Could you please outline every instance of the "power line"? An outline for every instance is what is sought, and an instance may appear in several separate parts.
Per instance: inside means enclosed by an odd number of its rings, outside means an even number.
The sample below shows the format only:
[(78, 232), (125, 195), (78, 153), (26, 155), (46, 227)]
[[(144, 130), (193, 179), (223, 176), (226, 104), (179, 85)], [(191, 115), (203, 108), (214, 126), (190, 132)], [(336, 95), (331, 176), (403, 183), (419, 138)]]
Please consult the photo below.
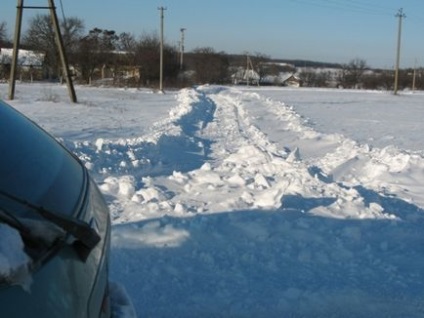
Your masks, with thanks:
[(60, 0), (61, 11), (63, 20), (66, 25), (66, 19), (64, 11), (64, 7), (62, 1), (63, 0)]
[(391, 15), (393, 11), (393, 9), (368, 3), (363, 3), (356, 1), (352, 0), (348, 1), (344, 0), (341, 4), (336, 0), (326, 0), (331, 2), (336, 3), (342, 7), (342, 9), (346, 9), (350, 11), (355, 11), (359, 13), (362, 13), (376, 15)]
[(388, 14), (392, 14), (390, 13), (394, 10), (390, 7), (384, 6), (380, 4), (370, 3), (369, 1), (367, 2), (356, 0), (343, 0), (355, 5), (368, 9), (382, 11), (383, 13), (383, 11)]
[(339, 3), (337, 0), (328, 0), (325, 2), (318, 2), (310, 0), (288, 0), (294, 3), (302, 4), (310, 6), (313, 6), (321, 8), (347, 12), (359, 13), (364, 14), (379, 15), (390, 16), (389, 9), (384, 7), (371, 7), (367, 5), (352, 1), (348, 2), (344, 1)]

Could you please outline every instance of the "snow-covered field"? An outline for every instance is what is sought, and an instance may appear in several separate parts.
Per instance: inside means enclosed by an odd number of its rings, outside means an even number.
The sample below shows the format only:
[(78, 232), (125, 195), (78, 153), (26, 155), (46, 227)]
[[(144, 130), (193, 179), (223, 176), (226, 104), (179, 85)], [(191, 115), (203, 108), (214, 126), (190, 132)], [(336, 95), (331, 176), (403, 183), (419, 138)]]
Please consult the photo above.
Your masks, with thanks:
[[(64, 86), (41, 84), (17, 84), (16, 99), (10, 103), (58, 138), (84, 161), (106, 197), (113, 217), (111, 279), (125, 285), (139, 317), (424, 317), (424, 146), (422, 141), (424, 128), (424, 92), (405, 92), (397, 96), (384, 92), (306, 89), (204, 86), (159, 94), (146, 90), (76, 87), (79, 104), (71, 105)], [(8, 86), (0, 83), (0, 97), (6, 99)]]

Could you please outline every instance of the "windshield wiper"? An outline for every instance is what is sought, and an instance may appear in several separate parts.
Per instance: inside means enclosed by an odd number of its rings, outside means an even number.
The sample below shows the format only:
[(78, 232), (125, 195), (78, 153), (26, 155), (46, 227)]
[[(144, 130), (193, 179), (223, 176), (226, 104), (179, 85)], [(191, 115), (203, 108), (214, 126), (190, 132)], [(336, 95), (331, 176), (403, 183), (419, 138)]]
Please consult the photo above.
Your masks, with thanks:
[(0, 190), (0, 195), (9, 199), (19, 204), (29, 208), (34, 211), (45, 219), (55, 224), (68, 233), (74, 236), (78, 240), (87, 248), (90, 250), (94, 248), (101, 239), (100, 235), (92, 228), (86, 223), (79, 220), (62, 214), (58, 214), (45, 209), (44, 207), (36, 205), (21, 198), (17, 197), (2, 190)]
[(24, 234), (25, 235), (30, 233), (31, 232), (29, 228), (22, 223), (18, 218), (4, 208), (0, 207), (0, 222), (2, 222), (10, 226), (15, 229), (19, 232)]

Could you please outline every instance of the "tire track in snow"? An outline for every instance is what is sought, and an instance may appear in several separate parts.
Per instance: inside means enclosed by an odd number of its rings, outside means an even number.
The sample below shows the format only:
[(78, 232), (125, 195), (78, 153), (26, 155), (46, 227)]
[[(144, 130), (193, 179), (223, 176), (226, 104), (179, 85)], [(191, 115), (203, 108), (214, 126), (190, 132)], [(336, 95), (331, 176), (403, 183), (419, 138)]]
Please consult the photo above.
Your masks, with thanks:
[[(243, 92), (245, 100), (252, 99), (260, 102), (268, 110), (270, 117), (279, 121), (283, 132), (273, 138), (281, 140), (288, 140), (289, 144), (298, 146), (303, 160), (319, 178), (341, 183), (345, 186), (352, 187), (365, 186), (381, 196), (396, 194), (401, 194), (400, 198), (410, 203), (410, 213), (424, 208), (424, 202), (421, 195), (424, 191), (424, 185), (420, 182), (414, 181), (412, 176), (420, 175), (419, 171), (424, 165), (424, 157), (418, 153), (398, 149), (392, 145), (383, 149), (372, 147), (366, 144), (360, 144), (355, 141), (338, 134), (320, 134), (310, 127), (309, 121), (296, 113), (292, 107), (260, 95), (260, 92), (251, 93)], [(249, 111), (254, 110), (253, 106), (248, 106)]]
[[(180, 93), (180, 104), (175, 110), (189, 114), (182, 120), (172, 121), (178, 131), (187, 132), (183, 135), (194, 144), (200, 143), (208, 145), (208, 156), (203, 156), (202, 166), (193, 165), (193, 169), (184, 171), (175, 166), (173, 173), (168, 170), (158, 176), (145, 177), (142, 181), (141, 186), (130, 193), (127, 197), (133, 203), (125, 211), (126, 219), (141, 219), (161, 216), (166, 214), (177, 215), (189, 215), (246, 209), (294, 209), (339, 217), (356, 217), (389, 218), (393, 217), (382, 212), (378, 204), (365, 206), (361, 194), (354, 189), (340, 186), (331, 180), (323, 180), (323, 174), (299, 159), (297, 151), (287, 152), (269, 140), (263, 132), (251, 123), (252, 118), (245, 109), (243, 102), (243, 94), (233, 89), (226, 89), (206, 86), (193, 90)], [(156, 133), (161, 136), (166, 129), (158, 128)], [(207, 122), (198, 118), (208, 118)], [(176, 155), (171, 152), (170, 156)]]
[(131, 280), (132, 289), (144, 292), (139, 310), (148, 316), (196, 317), (201, 316), (256, 316), (278, 317), (290, 315), (298, 317), (368, 317), (383, 316), (416, 313), (421, 303), (418, 295), (423, 288), (419, 278), (424, 276), (420, 267), (408, 265), (412, 259), (422, 263), (421, 248), (416, 239), (421, 231), (420, 223), (394, 221), (395, 217), (384, 214), (383, 206), (393, 206), (396, 201), (392, 198), (378, 205), (363, 201), (365, 197), (371, 198), (368, 190), (342, 186), (323, 174), (318, 167), (308, 165), (295, 152), (287, 153), (269, 140), (263, 132), (251, 123), (253, 119), (246, 110), (243, 95), (234, 90), (203, 87), (191, 93), (189, 104), (195, 104), (198, 96), (207, 95), (207, 102), (215, 105), (214, 118), (193, 131), (193, 137), (210, 141), (210, 156), (201, 167), (185, 172), (175, 171), (170, 175), (143, 179), (144, 187), (131, 199), (135, 205), (124, 212), (132, 224), (115, 225), (113, 240), (115, 251), (114, 261), (119, 263), (121, 254), (129, 263), (125, 264), (128, 273), (115, 275), (124, 279), (129, 275), (143, 277), (143, 281)]

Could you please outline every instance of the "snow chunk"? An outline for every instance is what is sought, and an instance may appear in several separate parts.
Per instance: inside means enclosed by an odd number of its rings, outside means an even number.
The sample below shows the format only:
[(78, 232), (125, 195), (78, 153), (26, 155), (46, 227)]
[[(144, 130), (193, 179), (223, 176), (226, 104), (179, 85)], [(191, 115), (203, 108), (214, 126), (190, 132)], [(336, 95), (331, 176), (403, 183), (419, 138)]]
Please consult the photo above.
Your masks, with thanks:
[(0, 238), (1, 236), (0, 245), (0, 281), (6, 281), (21, 285), (25, 290), (29, 291), (29, 287), (31, 280), (28, 274), (28, 266), (31, 261), (29, 257), (24, 251), (24, 244), (19, 233), (19, 232), (7, 225), (0, 223)]
[(259, 173), (255, 175), (255, 184), (260, 187), (265, 188), (269, 188), (270, 186), (269, 182), (267, 180), (262, 174)]
[(297, 147), (291, 152), (290, 153), (286, 160), (288, 161), (286, 162), (293, 162), (300, 161), (301, 159), (300, 152), (298, 147)]
[(169, 176), (169, 179), (174, 181), (180, 184), (185, 184), (187, 182), (188, 178), (187, 176), (180, 172), (174, 171), (173, 172), (172, 176)]
[(102, 149), (104, 143), (104, 139), (103, 138), (99, 138), (95, 141), (95, 145), (96, 147), (98, 152), (100, 152)]
[[(159, 190), (153, 187), (149, 187), (149, 188), (142, 189), (138, 191), (137, 192), (135, 196), (133, 197), (133, 201), (142, 202), (150, 202), (155, 201), (157, 202), (163, 199), (164, 199), (164, 197), (159, 191)], [(140, 200), (136, 200), (134, 199), (135, 197), (140, 198)]]
[(186, 209), (184, 205), (180, 203), (177, 203), (174, 208), (174, 212), (176, 212), (178, 214), (182, 214), (186, 212)]
[(207, 162), (203, 164), (200, 169), (204, 171), (210, 171), (212, 170), (211, 165), (211, 164)]
[(230, 185), (239, 186), (241, 187), (246, 185), (246, 180), (243, 179), (239, 174), (235, 174), (227, 179), (227, 181)]
[(100, 188), (103, 192), (121, 196), (131, 199), (135, 192), (135, 180), (133, 176), (123, 176), (119, 178), (111, 177), (106, 178)]

